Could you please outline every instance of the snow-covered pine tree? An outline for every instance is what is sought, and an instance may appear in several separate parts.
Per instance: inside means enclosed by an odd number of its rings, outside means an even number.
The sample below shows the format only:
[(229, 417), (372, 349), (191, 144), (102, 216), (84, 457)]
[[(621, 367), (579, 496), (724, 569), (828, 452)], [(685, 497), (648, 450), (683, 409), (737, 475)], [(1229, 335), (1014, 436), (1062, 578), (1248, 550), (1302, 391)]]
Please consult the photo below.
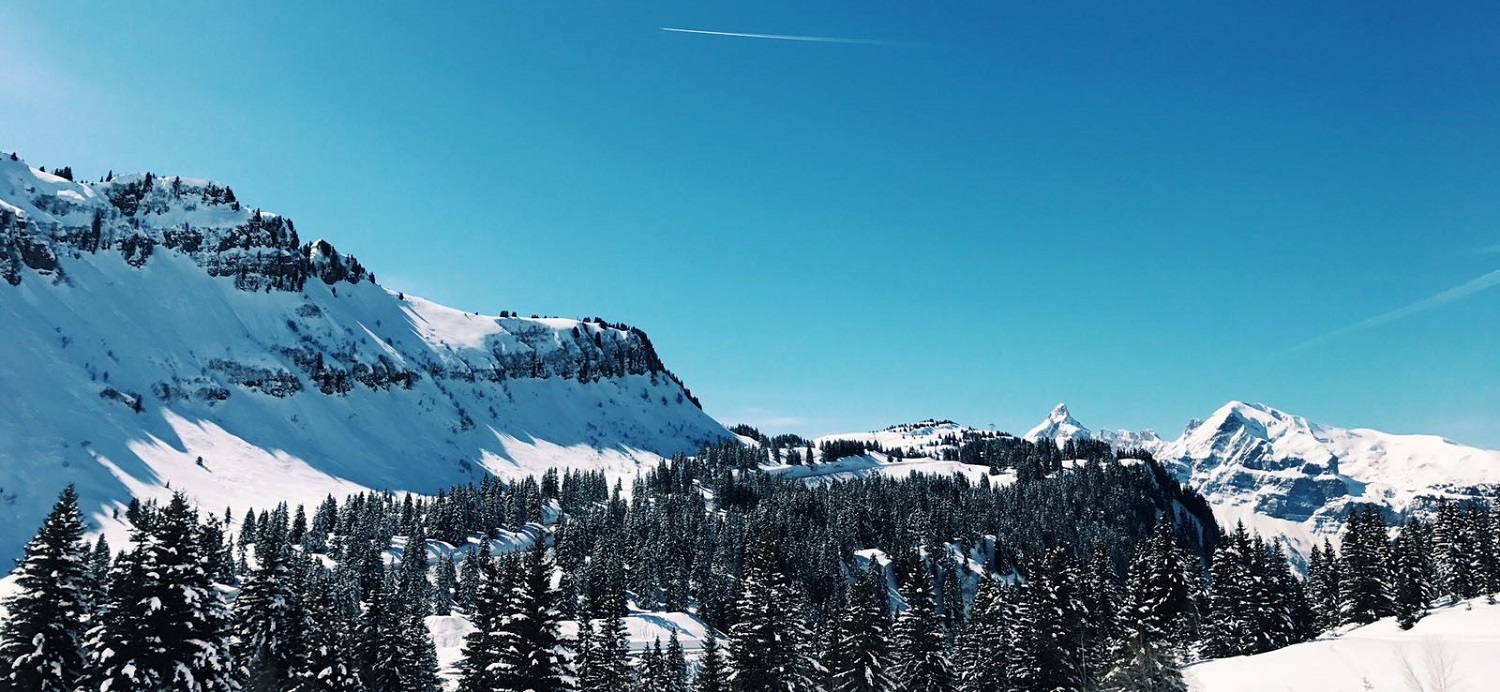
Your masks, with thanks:
[(909, 607), (898, 617), (895, 628), (895, 645), (897, 665), (894, 672), (895, 681), (900, 688), (912, 692), (951, 692), (956, 689), (956, 679), (947, 645), (946, 631), (936, 608), (931, 576), (925, 559), (919, 558), (917, 564), (921, 566), (908, 577), (903, 597)]
[(291, 671), (291, 685), (287, 692), (359, 692), (364, 689), (357, 670), (353, 667), (349, 651), (353, 639), (351, 622), (340, 604), (339, 587), (333, 576), (315, 567), (313, 573), (309, 575), (303, 597), (302, 649)]
[(1322, 632), (1335, 628), (1340, 624), (1342, 608), (1341, 603), (1340, 568), (1338, 556), (1330, 541), (1325, 538), (1321, 547), (1315, 547), (1311, 550), (1307, 569), (1306, 584), (1313, 620), (1313, 628), (1315, 632)]
[(982, 580), (978, 586), (967, 622), (955, 640), (955, 665), (960, 675), (959, 688), (963, 692), (994, 692), (1008, 687), (1007, 667), (1010, 629), (1009, 605), (1006, 601), (1005, 587), (989, 580)]
[(434, 614), (442, 616), (451, 615), (454, 605), (454, 597), (458, 584), (456, 567), (450, 554), (442, 554), (437, 563), (432, 602)]
[(1438, 592), (1449, 599), (1450, 603), (1478, 595), (1476, 573), (1471, 567), (1475, 552), (1467, 513), (1451, 500), (1441, 499), (1438, 504), (1435, 521), (1432, 530), (1432, 554), (1437, 570), (1437, 582)]
[(62, 493), (37, 534), (28, 544), (15, 573), (15, 593), (5, 600), (6, 617), (0, 627), (0, 689), (9, 692), (71, 692), (83, 677), (87, 665), (84, 644), (96, 592), (89, 547), (82, 539), (84, 528), (75, 490), (69, 485)]
[(893, 689), (891, 652), (892, 648), (888, 590), (884, 568), (873, 560), (869, 566), (856, 572), (852, 585), (848, 592), (848, 601), (836, 632), (832, 658), (829, 664), (834, 692), (888, 692)]
[(423, 617), (431, 613), (432, 585), (428, 578), (428, 573), (430, 566), (426, 548), (427, 535), (418, 523), (413, 528), (408, 536), (403, 550), (398, 573), (398, 585), (401, 598), (412, 607), (417, 609)]
[[(603, 606), (604, 617), (591, 623), (585, 620), (585, 628), (593, 631), (592, 653), (585, 660), (581, 653), (577, 668), (579, 692), (617, 692), (623, 687), (627, 687), (635, 678), (635, 673), (628, 661), (629, 647), (628, 633), (620, 613), (622, 606)], [(616, 599), (623, 599), (617, 594)]]
[(435, 649), (418, 607), (401, 600), (396, 575), (390, 574), (370, 596), (356, 631), (357, 665), (363, 677), (366, 689), (372, 692), (438, 692), (441, 688)]
[(671, 672), (664, 652), (659, 637), (643, 653), (640, 664), (640, 680), (636, 689), (640, 692), (674, 692), (677, 684)]
[(714, 631), (710, 628), (707, 637), (704, 641), (703, 650), (698, 662), (698, 668), (691, 687), (692, 692), (730, 692), (729, 674), (719, 641)]
[(1034, 562), (1020, 591), (1014, 619), (1015, 634), (1008, 675), (1014, 688), (1030, 692), (1079, 689), (1092, 685), (1095, 681), (1085, 679), (1078, 662), (1084, 613), (1077, 592), (1079, 581), (1077, 566), (1064, 548), (1054, 548)]
[(1342, 623), (1367, 624), (1393, 613), (1386, 585), (1387, 579), (1386, 570), (1389, 563), (1389, 548), (1385, 522), (1378, 509), (1366, 506), (1363, 510), (1352, 510), (1346, 522), (1341, 544), (1340, 566), (1343, 613)]
[(1472, 568), (1479, 577), (1481, 591), (1487, 596), (1487, 601), (1491, 604), (1495, 603), (1497, 593), (1500, 593), (1500, 502), (1488, 511), (1476, 508), (1474, 512), (1474, 522), (1472, 528), (1475, 551)]
[(1167, 642), (1156, 643), (1145, 637), (1143, 630), (1136, 630), (1134, 637), (1124, 645), (1124, 659), (1105, 679), (1101, 689), (1105, 692), (1187, 692), (1187, 687), (1179, 670), (1176, 658)]
[(1180, 553), (1169, 519), (1163, 517), (1148, 540), (1139, 545), (1131, 563), (1119, 621), (1123, 630), (1113, 669), (1104, 678), (1103, 689), (1134, 692), (1174, 692), (1183, 689), (1178, 663), (1184, 643), (1182, 636), (1193, 607), (1192, 586), (1182, 563), (1193, 559)]
[(1425, 565), (1426, 558), (1421, 519), (1411, 518), (1401, 529), (1391, 545), (1391, 564), (1389, 570), (1391, 585), (1391, 597), (1398, 625), (1403, 629), (1410, 629), (1426, 614), (1431, 596), (1431, 586)]
[(495, 660), (489, 670), (493, 680), (491, 690), (528, 690), (532, 692), (560, 692), (571, 689), (572, 681), (568, 671), (568, 657), (558, 630), (560, 615), (557, 604), (558, 594), (553, 581), (553, 564), (545, 546), (539, 544), (527, 552), (519, 566), (519, 572), (503, 605), (502, 615), (493, 639)]
[(499, 654), (502, 643), (501, 630), (505, 626), (512, 589), (512, 570), (504, 569), (498, 560), (487, 557), (482, 560), (466, 561), (466, 565), (474, 563), (476, 576), (465, 580), (475, 595), (467, 613), (474, 631), (465, 636), (462, 659), (457, 666), (461, 675), (458, 688), (460, 692), (487, 692), (492, 690), (507, 689), (497, 686), (507, 680), (498, 680)]
[(813, 653), (814, 637), (805, 619), (801, 596), (787, 577), (772, 546), (763, 542), (754, 547), (743, 577), (740, 594), (735, 607), (738, 620), (730, 629), (730, 649), (732, 665), (731, 682), (736, 692), (810, 692), (817, 688), (824, 669)]
[(482, 565), (490, 559), (490, 555), (488, 541), (482, 541), (480, 550), (466, 555), (460, 568), (458, 582), (454, 595), (454, 606), (467, 614), (473, 614), (476, 594), (482, 581)]
[(287, 687), (292, 668), (302, 651), (302, 605), (289, 568), (290, 548), (282, 542), (266, 545), (256, 544), (256, 567), (247, 578), (233, 606), (236, 659), (242, 670), (241, 683), (245, 692), (280, 692)]
[(229, 641), (229, 610), (210, 581), (201, 555), (197, 514), (179, 492), (148, 528), (137, 527), (133, 536), (134, 546), (120, 556), (110, 574), (110, 597), (89, 634), (88, 648), (92, 655), (87, 687), (115, 692), (172, 690), (186, 692), (218, 692), (238, 689)]
[(675, 628), (670, 634), (667, 647), (664, 654), (667, 673), (670, 681), (669, 692), (688, 692), (688, 671), (686, 655)]

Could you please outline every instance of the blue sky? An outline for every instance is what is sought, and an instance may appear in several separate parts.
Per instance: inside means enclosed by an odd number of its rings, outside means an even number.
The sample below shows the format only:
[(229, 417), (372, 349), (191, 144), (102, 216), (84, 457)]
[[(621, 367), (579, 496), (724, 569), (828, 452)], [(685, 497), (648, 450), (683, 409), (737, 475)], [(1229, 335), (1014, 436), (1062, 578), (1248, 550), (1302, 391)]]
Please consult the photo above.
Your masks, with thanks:
[[(645, 327), (667, 360), (718, 418), (811, 434), (865, 429), (933, 415), (1020, 432), (1064, 400), (1087, 425), (1177, 430), (1231, 398), (1264, 402), (1326, 423), (1441, 435), (1498, 448), (1500, 441), (1500, 138), (1500, 7), (1492, 3), (1003, 3), (494, 2), (258, 3), (219, 8), (187, 3), (10, 3), (0, 8), (0, 149), (17, 150), (35, 165), (70, 165), (83, 177), (128, 170), (212, 177), (230, 183), (243, 201), (292, 216), (301, 231), (357, 254), (386, 284), (466, 309), (604, 317)], [(662, 32), (659, 27), (865, 39), (879, 45), (773, 40)]]

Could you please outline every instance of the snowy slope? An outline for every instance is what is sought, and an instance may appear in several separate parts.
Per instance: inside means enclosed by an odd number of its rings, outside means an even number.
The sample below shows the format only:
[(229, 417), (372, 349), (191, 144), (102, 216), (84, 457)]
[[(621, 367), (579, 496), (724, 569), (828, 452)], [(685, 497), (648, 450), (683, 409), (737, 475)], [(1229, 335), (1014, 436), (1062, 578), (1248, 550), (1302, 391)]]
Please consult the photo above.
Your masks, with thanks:
[(931, 475), (964, 475), (971, 481), (977, 482), (982, 478), (987, 478), (992, 485), (1005, 485), (1015, 481), (1014, 472), (1008, 471), (998, 475), (990, 475), (990, 467), (928, 458), (894, 458), (882, 453), (871, 452), (865, 455), (840, 458), (831, 462), (796, 465), (785, 464), (763, 466), (765, 470), (791, 478), (801, 479), (812, 484), (877, 476), (899, 479), (908, 477), (916, 473)]
[(1008, 434), (965, 426), (945, 420), (926, 419), (918, 422), (895, 425), (878, 431), (835, 434), (817, 438), (814, 442), (818, 444), (835, 440), (849, 440), (875, 444), (887, 452), (900, 452), (902, 456), (914, 458), (943, 459), (946, 455), (956, 459), (960, 443), (965, 440), (982, 437), (1000, 437)]
[[(1003, 484), (1013, 482), (1014, 474), (991, 475), (988, 466), (967, 464), (956, 461), (961, 442), (979, 438), (1010, 437), (1005, 433), (969, 427), (946, 420), (928, 419), (912, 423), (898, 424), (874, 432), (856, 432), (830, 435), (814, 439), (816, 463), (801, 465), (778, 464), (765, 467), (769, 471), (815, 483), (874, 476), (901, 478), (917, 473), (936, 475), (961, 474), (976, 482), (986, 476), (990, 482)], [(825, 462), (817, 448), (824, 443), (837, 440), (857, 441), (875, 445), (882, 451)]]
[(77, 484), (87, 512), (98, 512), (136, 496), (156, 496), (183, 489), (208, 510), (305, 502), (369, 488), (424, 492), (494, 474), (533, 474), (552, 466), (597, 468), (632, 477), (637, 466), (727, 435), (663, 366), (644, 332), (599, 321), (482, 316), (386, 291), (357, 261), (320, 242), (301, 244), (291, 222), (228, 202), (224, 186), (201, 180), (129, 176), (87, 186), (45, 174), (1, 157), (0, 163), (0, 392), (7, 403), (0, 429), (0, 557), (15, 556), (65, 483)]
[(1183, 673), (1192, 692), (1344, 692), (1479, 691), (1496, 689), (1500, 674), (1500, 608), (1478, 599), (1434, 612), (1407, 631), (1400, 630), (1390, 618), (1337, 635), (1326, 635), (1316, 640), (1257, 655), (1213, 660), (1187, 667)]

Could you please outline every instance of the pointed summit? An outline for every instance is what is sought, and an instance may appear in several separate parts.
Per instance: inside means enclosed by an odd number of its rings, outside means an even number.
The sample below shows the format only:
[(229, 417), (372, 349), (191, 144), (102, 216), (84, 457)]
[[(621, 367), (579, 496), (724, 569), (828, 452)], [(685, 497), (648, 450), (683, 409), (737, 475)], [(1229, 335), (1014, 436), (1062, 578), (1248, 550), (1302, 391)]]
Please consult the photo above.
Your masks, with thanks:
[(1072, 416), (1066, 404), (1060, 402), (1043, 421), (1025, 434), (1024, 438), (1033, 442), (1043, 439), (1054, 439), (1060, 441), (1078, 438), (1088, 438), (1092, 436), (1091, 432)]

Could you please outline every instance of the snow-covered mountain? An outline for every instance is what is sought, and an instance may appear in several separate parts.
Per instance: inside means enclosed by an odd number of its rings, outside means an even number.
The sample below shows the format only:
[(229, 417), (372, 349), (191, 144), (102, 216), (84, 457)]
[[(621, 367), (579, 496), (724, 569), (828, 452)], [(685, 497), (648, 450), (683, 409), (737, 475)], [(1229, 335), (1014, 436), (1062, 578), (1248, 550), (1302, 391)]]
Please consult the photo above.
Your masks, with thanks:
[(1072, 416), (1066, 404), (1060, 402), (1044, 420), (1025, 434), (1024, 439), (1034, 442), (1045, 439), (1053, 439), (1060, 445), (1070, 440), (1087, 439), (1095, 439), (1107, 442), (1119, 449), (1141, 449), (1155, 454), (1165, 444), (1153, 430), (1138, 431), (1101, 429), (1093, 432)]
[(1059, 403), (1043, 421), (1028, 431), (1023, 437), (1028, 441), (1035, 442), (1045, 439), (1052, 439), (1060, 444), (1068, 440), (1085, 439), (1093, 439), (1093, 433), (1074, 418), (1065, 403)]
[(1350, 505), (1371, 504), (1385, 508), (1393, 518), (1411, 510), (1428, 509), (1438, 498), (1493, 498), (1500, 489), (1500, 452), (1473, 448), (1431, 435), (1396, 435), (1368, 429), (1348, 429), (1326, 426), (1264, 405), (1230, 401), (1205, 419), (1191, 421), (1179, 439), (1164, 442), (1151, 431), (1136, 433), (1128, 431), (1090, 432), (1060, 405), (1025, 437), (1030, 440), (1091, 438), (1105, 440), (1119, 448), (1141, 448), (1151, 452), (1183, 482), (1199, 490), (1213, 504), (1223, 523), (1244, 520), (1261, 531), (1282, 535), (1299, 549), (1315, 538), (1336, 534)]
[(1321, 425), (1264, 405), (1230, 401), (1201, 422), (1190, 424), (1179, 439), (1166, 445), (1157, 455), (1173, 464), (1218, 503), (1247, 506), (1264, 515), (1295, 522), (1312, 522), (1315, 527), (1338, 524), (1350, 503), (1376, 503), (1397, 513), (1424, 506), (1441, 497), (1463, 498), (1492, 497), (1500, 485), (1500, 452), (1474, 448), (1431, 435), (1397, 435), (1369, 429), (1347, 429)]
[(227, 186), (205, 180), (135, 174), (88, 185), (41, 172), (7, 156), (0, 159), (0, 385), (6, 408), (0, 427), (0, 556), (15, 556), (64, 484), (76, 484), (88, 510), (103, 512), (133, 496), (157, 496), (183, 489), (206, 508), (268, 506), (283, 500), (313, 503), (325, 496), (369, 488), (428, 492), (490, 474), (531, 474), (552, 466), (602, 468), (624, 477), (643, 464), (727, 435), (662, 363), (645, 332), (601, 321), (468, 313), (383, 289), (359, 262), (322, 241), (302, 243), (291, 220), (242, 206)]

